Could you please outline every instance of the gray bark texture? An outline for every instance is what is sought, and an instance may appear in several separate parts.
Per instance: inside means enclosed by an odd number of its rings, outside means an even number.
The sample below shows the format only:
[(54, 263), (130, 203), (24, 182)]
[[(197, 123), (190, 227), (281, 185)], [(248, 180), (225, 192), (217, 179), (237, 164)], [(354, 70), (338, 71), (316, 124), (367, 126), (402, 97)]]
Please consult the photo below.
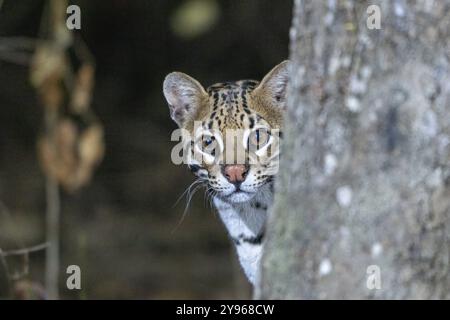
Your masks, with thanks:
[[(255, 292), (255, 298), (301, 299), (411, 299), (450, 298), (450, 5), (450, 1), (401, 1), (327, 1), (297, 0), (294, 7), (290, 54), (292, 62), (282, 156), (275, 201), (269, 218), (261, 281)], [(369, 29), (366, 24), (368, 16), (367, 9), (373, 3), (381, 8), (381, 29)], [(371, 287), (373, 266), (379, 269), (380, 288)]]

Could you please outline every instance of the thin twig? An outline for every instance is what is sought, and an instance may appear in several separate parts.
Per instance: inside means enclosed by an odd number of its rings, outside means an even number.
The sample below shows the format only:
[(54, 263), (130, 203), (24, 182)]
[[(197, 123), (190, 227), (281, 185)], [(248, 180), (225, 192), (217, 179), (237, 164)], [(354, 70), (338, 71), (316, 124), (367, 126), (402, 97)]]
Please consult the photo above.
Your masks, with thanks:
[(31, 247), (18, 249), (13, 250), (3, 251), (0, 248), (0, 256), (5, 257), (17, 255), (23, 255), (32, 253), (46, 249), (49, 247), (49, 242), (44, 242), (46, 243), (39, 244)]

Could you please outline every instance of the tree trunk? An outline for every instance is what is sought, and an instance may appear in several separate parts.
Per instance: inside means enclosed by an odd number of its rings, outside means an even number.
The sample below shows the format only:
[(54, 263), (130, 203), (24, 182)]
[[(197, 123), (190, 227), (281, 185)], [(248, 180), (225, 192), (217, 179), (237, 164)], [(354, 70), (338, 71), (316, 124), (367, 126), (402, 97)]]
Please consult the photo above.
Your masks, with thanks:
[[(450, 1), (361, 1), (357, 0), (335, 1), (295, 0), (293, 25), (290, 33), (292, 69), (281, 163), (274, 206), (269, 219), (260, 286), (256, 290), (256, 298), (303, 299), (411, 299), (450, 298), (450, 64)], [(381, 29), (369, 29), (374, 8), (371, 3), (381, 8)]]

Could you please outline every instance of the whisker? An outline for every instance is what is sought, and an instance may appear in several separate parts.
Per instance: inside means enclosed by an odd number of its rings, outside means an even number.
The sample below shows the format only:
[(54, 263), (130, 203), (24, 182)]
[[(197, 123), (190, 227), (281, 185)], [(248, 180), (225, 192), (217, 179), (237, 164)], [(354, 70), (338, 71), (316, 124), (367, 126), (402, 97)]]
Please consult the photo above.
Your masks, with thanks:
[(210, 201), (210, 206), (213, 210), (213, 205), (214, 197), (216, 197), (218, 193), (218, 192), (214, 190), (211, 194)]
[(188, 186), (178, 198), (174, 204), (173, 204), (172, 208), (174, 208), (187, 193), (189, 193), (190, 189), (195, 185), (199, 183), (204, 182), (200, 179), (197, 179)]
[[(182, 223), (184, 220), (187, 214), (189, 207), (189, 206), (194, 195), (200, 188), (204, 186), (204, 185), (200, 183), (201, 184), (196, 184), (192, 191), (191, 188), (195, 184), (190, 184), (192, 185), (188, 188), (187, 197), (187, 201), (182, 215), (179, 221), (175, 227), (171, 232), (172, 233), (174, 233)], [(201, 180), (200, 180), (199, 182), (205, 182)]]
[(209, 186), (205, 191), (204, 196), (205, 200), (204, 198), (205, 206), (210, 203), (210, 198), (212, 190)]

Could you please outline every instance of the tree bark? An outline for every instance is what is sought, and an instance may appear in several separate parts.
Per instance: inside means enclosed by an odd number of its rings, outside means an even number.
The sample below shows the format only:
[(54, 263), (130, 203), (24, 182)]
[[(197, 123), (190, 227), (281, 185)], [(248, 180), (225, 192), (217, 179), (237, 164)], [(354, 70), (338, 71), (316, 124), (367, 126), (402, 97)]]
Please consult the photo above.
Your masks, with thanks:
[[(292, 29), (290, 33), (292, 66), (281, 163), (275, 200), (268, 222), (261, 282), (255, 293), (256, 298), (301, 299), (413, 299), (450, 298), (450, 57), (450, 1), (361, 1), (357, 0), (335, 1), (297, 0), (295, 4)], [(381, 9), (381, 29), (368, 29), (367, 24), (367, 8), (373, 3)]]

